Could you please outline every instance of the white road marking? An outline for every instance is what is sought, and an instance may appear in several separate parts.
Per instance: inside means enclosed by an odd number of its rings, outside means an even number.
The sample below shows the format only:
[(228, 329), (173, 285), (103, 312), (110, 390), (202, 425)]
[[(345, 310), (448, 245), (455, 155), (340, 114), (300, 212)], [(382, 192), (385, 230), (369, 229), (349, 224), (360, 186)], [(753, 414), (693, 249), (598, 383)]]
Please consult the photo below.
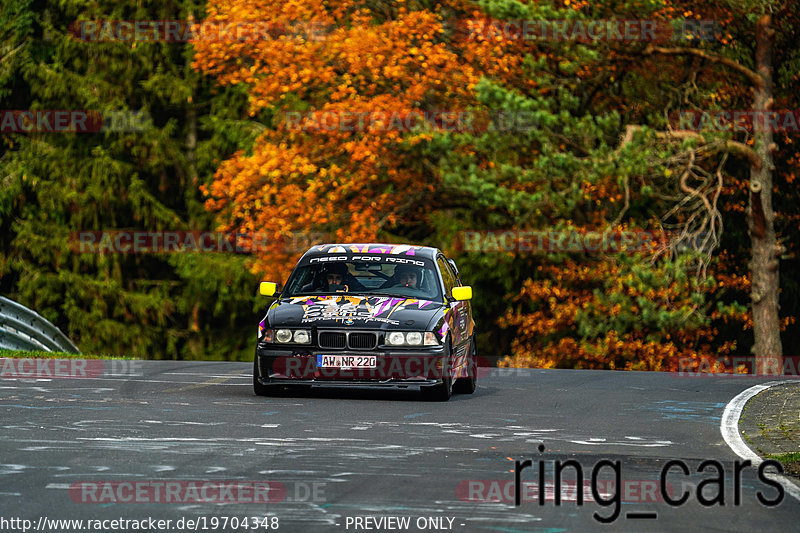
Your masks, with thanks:
[(159, 424), (174, 425), (188, 425), (207, 426), (211, 426), (224, 425), (228, 422), (196, 422), (188, 421), (152, 420), (140, 420), (141, 423)]
[[(176, 372), (164, 372), (163, 375), (193, 375), (202, 376), (208, 378), (213, 378), (232, 377), (229, 375), (217, 375), (202, 373)], [(245, 379), (252, 379), (252, 374), (243, 374), (234, 374), (233, 377)]]
[[(138, 379), (127, 375), (127, 379), (94, 377), (86, 377), (74, 378), (75, 380), (86, 381), (113, 381), (117, 382), (124, 381), (154, 383), (170, 383), (184, 385), (190, 385), (194, 384), (199, 385), (208, 385), (208, 383), (202, 382), (176, 381), (145, 379)], [(213, 385), (230, 386), (242, 386), (242, 384), (228, 383), (216, 383)], [(239, 376), (231, 376), (231, 378), (235, 377)]]
[[(720, 426), (722, 437), (735, 454), (743, 459), (751, 461), (754, 466), (760, 465), (764, 461), (761, 457), (750, 449), (741, 437), (739, 429), (739, 420), (746, 403), (752, 398), (761, 392), (773, 386), (785, 384), (785, 382), (773, 381), (750, 387), (733, 398), (726, 406), (721, 419)], [(800, 501), (800, 488), (785, 476), (776, 474), (764, 473), (767, 477), (781, 484), (787, 493)]]
[[(669, 446), (675, 443), (671, 441), (665, 440), (666, 441), (643, 442), (609, 442), (604, 440), (592, 439), (587, 440), (568, 440), (568, 442), (585, 445), (605, 445), (623, 446), (646, 447), (658, 447)], [(527, 441), (530, 442), (538, 442), (536, 441)]]

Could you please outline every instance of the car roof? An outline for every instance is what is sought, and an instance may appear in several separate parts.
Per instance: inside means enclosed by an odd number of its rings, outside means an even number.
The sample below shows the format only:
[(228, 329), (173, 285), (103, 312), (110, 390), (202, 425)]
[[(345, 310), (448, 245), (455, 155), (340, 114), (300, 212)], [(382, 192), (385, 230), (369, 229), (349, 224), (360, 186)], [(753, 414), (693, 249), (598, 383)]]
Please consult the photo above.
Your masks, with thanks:
[(391, 255), (410, 256), (419, 256), (424, 258), (435, 259), (438, 253), (440, 253), (439, 249), (431, 247), (405, 244), (373, 243), (331, 243), (329, 244), (322, 244), (313, 246), (303, 255), (302, 259), (309, 257), (337, 253), (378, 253)]

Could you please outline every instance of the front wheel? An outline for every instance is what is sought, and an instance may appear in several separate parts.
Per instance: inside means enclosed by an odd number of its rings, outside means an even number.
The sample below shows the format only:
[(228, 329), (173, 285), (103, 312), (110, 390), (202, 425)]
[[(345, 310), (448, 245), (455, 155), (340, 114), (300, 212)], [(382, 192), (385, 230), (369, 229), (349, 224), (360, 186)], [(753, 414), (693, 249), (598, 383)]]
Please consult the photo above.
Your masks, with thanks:
[(253, 374), (253, 385), (254, 393), (259, 396), (274, 396), (276, 392), (275, 387), (269, 387), (262, 384), (259, 380), (258, 355), (256, 355), (254, 359)]
[(446, 341), (444, 353), (447, 354), (446, 368), (442, 368), (443, 379), (442, 383), (430, 388), (424, 390), (423, 393), (426, 399), (433, 401), (448, 401), (453, 393), (454, 380), (452, 376), (452, 354), (449, 339)]

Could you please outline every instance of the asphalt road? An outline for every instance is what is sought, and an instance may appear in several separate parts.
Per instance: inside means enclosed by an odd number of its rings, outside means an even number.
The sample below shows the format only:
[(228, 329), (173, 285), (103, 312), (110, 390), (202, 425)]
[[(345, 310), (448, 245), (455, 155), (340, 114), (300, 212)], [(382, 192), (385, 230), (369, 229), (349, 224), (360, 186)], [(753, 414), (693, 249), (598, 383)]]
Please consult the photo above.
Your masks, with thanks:
[[(41, 531), (85, 531), (92, 523), (55, 528), (49, 520), (169, 520), (151, 531), (254, 531), (308, 531), (463, 531), (538, 532), (579, 531), (800, 531), (800, 502), (788, 493), (777, 503), (779, 491), (759, 478), (756, 468), (743, 466), (737, 480), (737, 457), (720, 434), (720, 419), (727, 403), (746, 388), (769, 380), (743, 377), (702, 378), (640, 372), (486, 369), (474, 395), (456, 395), (447, 403), (428, 403), (412, 392), (327, 391), (291, 397), (261, 398), (252, 394), (251, 363), (147, 362), (133, 368), (109, 367), (89, 378), (0, 379), (0, 531), (22, 531), (23, 519)], [(659, 483), (662, 469), (669, 460), (681, 461), (691, 472), (685, 476), (677, 463), (666, 477), (668, 495), (674, 499), (686, 492), (686, 502), (673, 507), (662, 500)], [(515, 462), (529, 459), (533, 465), (521, 471), (521, 506), (514, 503)], [(565, 468), (559, 491), (555, 489), (554, 461), (578, 461)], [(578, 505), (574, 472), (580, 468), (584, 477), (586, 499)], [(544, 504), (538, 502), (538, 464), (544, 464)], [(100, 531), (126, 531), (125, 523), (93, 523)], [(597, 472), (597, 497), (609, 503), (603, 506), (591, 500), (592, 473)], [(718, 461), (721, 471), (711, 465), (698, 474), (698, 467), (706, 460)], [(618, 517), (606, 526), (596, 518), (614, 516)], [(722, 493), (725, 502), (703, 505)], [(237, 481), (237, 493), (224, 490)], [(757, 492), (772, 505), (759, 503)], [(553, 500), (557, 493), (563, 498), (559, 506)]]

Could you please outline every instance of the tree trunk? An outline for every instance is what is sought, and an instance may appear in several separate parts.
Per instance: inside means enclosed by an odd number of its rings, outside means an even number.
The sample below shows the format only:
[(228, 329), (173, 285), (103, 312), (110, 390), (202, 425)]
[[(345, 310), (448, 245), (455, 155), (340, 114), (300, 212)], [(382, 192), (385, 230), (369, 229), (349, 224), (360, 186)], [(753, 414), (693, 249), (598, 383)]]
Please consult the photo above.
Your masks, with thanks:
[(779, 317), (779, 257), (781, 253), (774, 230), (774, 214), (772, 206), (773, 136), (767, 114), (772, 108), (772, 62), (771, 55), (774, 31), (771, 27), (771, 16), (763, 15), (756, 24), (756, 69), (763, 82), (754, 88), (754, 127), (753, 148), (761, 160), (759, 168), (751, 167), (749, 203), (747, 218), (752, 247), (750, 267), (751, 273), (751, 294), (754, 337), (753, 353), (756, 361), (755, 372), (772, 374), (781, 372), (783, 364)]
[[(187, 124), (186, 147), (186, 156), (190, 185), (187, 189), (187, 194), (195, 194), (198, 184), (198, 176), (196, 164), (197, 132), (197, 111), (193, 97), (187, 107), (186, 118)], [(193, 199), (194, 195), (189, 197)]]
[[(198, 177), (196, 162), (197, 134), (197, 109), (192, 95), (188, 103), (186, 115), (187, 128), (186, 143), (186, 156), (189, 184), (185, 189), (186, 208), (189, 214), (189, 219), (197, 219), (198, 215), (197, 209), (202, 210), (202, 204), (198, 205), (197, 199)], [(201, 300), (196, 296), (192, 309), (188, 324), (190, 332), (187, 344), (188, 350), (194, 360), (199, 358), (203, 352), (203, 336), (199, 334), (201, 329), (200, 318)], [(191, 226), (190, 230), (198, 229)]]

